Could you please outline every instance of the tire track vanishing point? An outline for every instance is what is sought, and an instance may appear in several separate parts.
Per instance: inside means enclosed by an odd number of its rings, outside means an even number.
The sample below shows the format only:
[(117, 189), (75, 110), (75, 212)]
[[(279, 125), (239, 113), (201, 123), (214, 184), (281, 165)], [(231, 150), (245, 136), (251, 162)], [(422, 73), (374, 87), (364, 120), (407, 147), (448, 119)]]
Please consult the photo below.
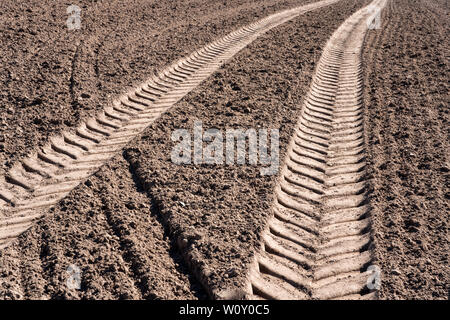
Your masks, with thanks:
[[(367, 269), (371, 262), (370, 209), (366, 196), (364, 130), (363, 123), (361, 50), (368, 27), (367, 22), (374, 13), (369, 6), (356, 12), (343, 23), (328, 41), (317, 67), (309, 92), (304, 101), (302, 111), (289, 146), (286, 160), (277, 185), (272, 217), (262, 237), (262, 251), (256, 255), (255, 264), (251, 267), (247, 289), (250, 298), (261, 299), (361, 299), (376, 298), (375, 292), (370, 292), (366, 285), (370, 274)], [(377, 0), (371, 3), (381, 10), (388, 0)]]
[(56, 203), (65, 196), (82, 181), (94, 172), (132, 139), (139, 134), (158, 117), (198, 85), (234, 55), (265, 32), (306, 12), (332, 4), (340, 0), (325, 0), (276, 13), (247, 26), (243, 27), (212, 43), (173, 64), (135, 90), (124, 95), (111, 106), (106, 107), (101, 113), (83, 122), (75, 129), (50, 138), (48, 144), (14, 166), (4, 177), (0, 177), (0, 249), (4, 248), (14, 239), (29, 228), (35, 220), (41, 217), (43, 211)]

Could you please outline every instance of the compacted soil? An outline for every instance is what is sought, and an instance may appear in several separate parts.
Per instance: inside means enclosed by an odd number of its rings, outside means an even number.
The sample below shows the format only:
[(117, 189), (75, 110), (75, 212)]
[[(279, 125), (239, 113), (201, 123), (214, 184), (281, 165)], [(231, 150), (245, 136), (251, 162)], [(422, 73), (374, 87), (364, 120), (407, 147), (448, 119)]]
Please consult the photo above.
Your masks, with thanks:
[[(259, 167), (248, 165), (177, 165), (171, 162), (172, 131), (181, 128), (192, 131), (194, 120), (201, 120), (204, 128), (280, 129), (280, 166), (322, 48), (335, 29), (351, 14), (371, 1), (343, 0), (337, 4), (302, 15), (260, 37), (160, 118), (130, 145), (46, 214), (44, 218), (0, 254), (0, 298), (127, 299), (206, 299), (220, 293), (220, 297), (237, 297), (252, 258), (260, 243), (259, 237), (269, 216), (277, 175), (261, 177)], [(446, 29), (448, 22), (448, 6), (446, 2), (395, 0), (382, 16), (382, 29), (369, 31), (363, 56), (365, 67), (365, 122), (376, 262), (382, 269), (381, 298), (407, 298), (448, 299), (448, 171), (448, 63)], [(235, 1), (119, 1), (114, 3), (81, 1), (83, 29), (70, 32), (61, 27), (67, 18), (64, 4), (51, 5), (51, 10), (29, 2), (1, 3), (2, 52), (0, 78), (1, 92), (0, 160), (4, 171), (26, 154), (30, 148), (43, 144), (49, 135), (75, 123), (167, 64), (221, 35), (278, 10), (311, 1)], [(73, 263), (81, 269), (81, 290), (69, 289), (67, 267)]]

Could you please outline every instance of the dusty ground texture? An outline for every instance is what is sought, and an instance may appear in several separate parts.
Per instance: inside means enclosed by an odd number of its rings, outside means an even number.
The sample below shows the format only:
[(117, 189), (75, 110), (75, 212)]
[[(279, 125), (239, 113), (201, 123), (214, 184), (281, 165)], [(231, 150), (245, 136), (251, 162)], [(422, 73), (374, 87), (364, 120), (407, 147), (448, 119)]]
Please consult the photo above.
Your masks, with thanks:
[[(248, 263), (259, 244), (259, 234), (268, 217), (276, 176), (261, 177), (257, 166), (175, 166), (170, 160), (172, 130), (179, 128), (192, 129), (193, 120), (202, 120), (204, 128), (280, 128), (281, 161), (323, 45), (334, 31), (351, 13), (370, 1), (343, 0), (339, 4), (307, 14), (270, 32), (253, 43), (150, 127), (145, 133), (53, 209), (34, 227), (0, 255), (0, 298), (111, 299), (204, 299), (211, 295), (212, 289), (237, 288), (243, 283)], [(66, 3), (53, 4), (49, 10), (40, 2), (2, 2), (0, 6), (1, 31), (0, 110), (0, 158), (3, 170), (26, 154), (28, 149), (45, 142), (49, 134), (76, 123), (83, 116), (99, 108), (129, 87), (141, 82), (156, 70), (209, 41), (255, 19), (290, 5), (309, 1), (261, 1), (256, 3), (236, 0), (224, 3), (215, 1), (137, 1), (99, 2), (81, 1), (83, 28), (76, 33), (65, 30)], [(444, 28), (448, 23), (448, 4), (444, 2), (395, 0), (383, 25), (384, 29), (370, 32), (363, 58), (366, 62), (366, 134), (372, 189), (373, 222), (377, 263), (383, 270), (380, 298), (448, 298), (448, 106), (448, 42)], [(74, 263), (82, 269), (81, 290), (71, 290), (66, 287), (67, 266)]]
[[(120, 155), (86, 183), (77, 189), (12, 246), (0, 254), (1, 294), (3, 298), (205, 298), (205, 293), (191, 274), (196, 274), (209, 289), (241, 285), (248, 262), (258, 244), (258, 235), (267, 217), (275, 176), (263, 178), (259, 175), (259, 168), (248, 166), (176, 166), (170, 162), (171, 132), (174, 128), (190, 128), (194, 119), (203, 120), (205, 128), (249, 127), (280, 128), (282, 136), (281, 143), (285, 146), (299, 109), (301, 99), (308, 87), (315, 64), (320, 56), (322, 47), (335, 29), (362, 4), (355, 0), (345, 0), (331, 9), (325, 8), (305, 15), (267, 34), (246, 49), (204, 84), (148, 129), (142, 138), (124, 152), (125, 159)], [(83, 270), (81, 291), (68, 290), (65, 282), (67, 278), (66, 268), (73, 262)], [(138, 182), (149, 193), (146, 200), (131, 179)], [(178, 260), (178, 253), (184, 254), (183, 262)], [(130, 171), (126, 159), (132, 164)]]
[[(160, 216), (147, 196), (134, 181), (125, 160), (119, 156), (90, 178), (69, 197), (63, 200), (55, 209), (51, 209), (45, 218), (13, 247), (0, 255), (2, 284), (0, 290), (0, 298), (51, 299), (187, 299), (204, 298), (205, 294), (199, 285), (190, 276), (184, 265), (183, 260), (160, 222)], [(66, 269), (73, 264), (81, 268), (81, 290), (67, 289), (66, 282), (70, 276)]]
[(245, 280), (246, 272), (255, 252), (261, 245), (259, 237), (271, 213), (270, 207), (273, 200), (273, 192), (277, 176), (261, 176), (259, 167), (248, 165), (176, 165), (171, 162), (171, 150), (174, 145), (170, 140), (172, 130), (182, 127), (192, 132), (194, 120), (202, 120), (204, 130), (215, 127), (223, 132), (227, 129), (275, 128), (280, 130), (280, 162), (284, 159), (285, 150), (300, 111), (301, 101), (309, 86), (314, 67), (321, 54), (322, 48), (335, 29), (352, 13), (362, 6), (363, 2), (350, 0), (340, 2), (331, 9), (327, 8), (309, 13), (270, 32), (253, 43), (188, 97), (154, 124), (133, 147), (125, 151), (139, 179), (152, 195), (173, 235), (183, 246), (194, 270), (201, 275), (206, 286), (217, 291), (241, 288)]
[(0, 174), (28, 153), (29, 149), (45, 143), (50, 135), (63, 129), (73, 126), (84, 116), (100, 109), (124, 92), (142, 82), (164, 66), (200, 47), (218, 37), (276, 11), (311, 1), (307, 0), (267, 0), (257, 1), (235, 0), (227, 1), (201, 0), (165, 1), (138, 0), (128, 1), (96, 1), (82, 0), (76, 2), (81, 10), (81, 29), (69, 31), (65, 23), (69, 16), (66, 11), (69, 4), (63, 1), (38, 0), (1, 1), (0, 6), (0, 108)]
[(372, 186), (371, 201), (373, 209), (373, 227), (377, 261), (382, 270), (382, 285), (379, 297), (386, 299), (448, 299), (449, 285), (448, 253), (449, 249), (449, 158), (449, 94), (449, 72), (448, 47), (449, 6), (447, 1), (395, 0), (384, 18), (382, 30), (372, 31), (369, 35), (363, 58), (366, 67), (365, 82), (366, 127), (369, 171)]

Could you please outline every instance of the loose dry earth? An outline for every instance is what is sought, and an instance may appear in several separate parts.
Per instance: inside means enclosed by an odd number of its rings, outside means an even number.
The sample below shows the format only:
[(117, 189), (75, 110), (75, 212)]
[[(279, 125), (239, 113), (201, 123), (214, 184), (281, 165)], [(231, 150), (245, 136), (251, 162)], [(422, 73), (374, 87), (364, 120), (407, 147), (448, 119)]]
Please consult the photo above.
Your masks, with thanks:
[(386, 299), (447, 299), (449, 290), (449, 183), (449, 84), (449, 42), (447, 34), (449, 22), (449, 7), (447, 1), (394, 1), (386, 14), (383, 33), (371, 32), (367, 40), (368, 46), (362, 57), (367, 71), (365, 79), (365, 98), (366, 112), (365, 116), (369, 169), (372, 185), (370, 201), (373, 208), (373, 224), (377, 262), (383, 271), (383, 284), (379, 297)]
[[(0, 253), (0, 299), (54, 298), (75, 299), (203, 299), (215, 297), (239, 297), (271, 211), (277, 176), (262, 177), (257, 166), (174, 165), (170, 160), (172, 130), (180, 128), (192, 129), (194, 120), (202, 120), (204, 128), (280, 128), (280, 160), (282, 161), (317, 64), (327, 40), (348, 17), (371, 1), (343, 0), (336, 4), (307, 13), (270, 31), (256, 40), (160, 118), (94, 175), (74, 190), (33, 227)], [(362, 56), (364, 75), (364, 120), (374, 260), (382, 269), (382, 285), (378, 297), (388, 299), (448, 299), (448, 78), (448, 5), (446, 1), (392, 0), (382, 14), (382, 29), (369, 31)], [(4, 172), (33, 148), (45, 143), (51, 134), (74, 125), (168, 64), (218, 37), (276, 11), (312, 1), (231, 1), (121, 1), (113, 3), (81, 1), (83, 29), (69, 32), (64, 26), (66, 5), (11, 1), (0, 5), (1, 37), (0, 158)], [(82, 268), (82, 290), (71, 290), (66, 287), (67, 268), (72, 263)]]
[(277, 11), (312, 1), (308, 0), (265, 1), (251, 2), (243, 0), (221, 1), (205, 0), (165, 1), (138, 0), (134, 1), (77, 1), (81, 10), (82, 30), (69, 31), (65, 24), (68, 17), (66, 10), (68, 5), (62, 1), (30, 1), (2, 1), (0, 8), (1, 47), (0, 56), (1, 62), (0, 81), (3, 89), (0, 96), (0, 111), (2, 115), (0, 129), (0, 162), (2, 171), (12, 166), (14, 162), (26, 156), (30, 148), (44, 144), (50, 135), (78, 123), (84, 116), (102, 108), (116, 97), (139, 84), (166, 65), (189, 54), (194, 50), (219, 37)]

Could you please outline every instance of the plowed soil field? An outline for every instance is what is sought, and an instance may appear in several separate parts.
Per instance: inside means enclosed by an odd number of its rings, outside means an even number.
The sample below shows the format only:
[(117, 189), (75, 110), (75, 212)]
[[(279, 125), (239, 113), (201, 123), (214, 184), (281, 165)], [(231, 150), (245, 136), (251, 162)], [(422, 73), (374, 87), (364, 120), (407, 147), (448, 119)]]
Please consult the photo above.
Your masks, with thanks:
[[(449, 6), (447, 1), (411, 0), (312, 0), (210, 1), (206, 0), (160, 1), (81, 1), (77, 2), (81, 10), (81, 30), (67, 30), (67, 4), (59, 1), (3, 1), (0, 5), (0, 245), (0, 299), (448, 299), (449, 144), (449, 76), (448, 47)], [(194, 136), (195, 124), (201, 122), (203, 133), (212, 128), (224, 134), (230, 129), (279, 130), (279, 154), (275, 174), (263, 175), (260, 164), (243, 163), (174, 163), (174, 132), (180, 128)], [(70, 286), (74, 268), (78, 271), (79, 287)]]

